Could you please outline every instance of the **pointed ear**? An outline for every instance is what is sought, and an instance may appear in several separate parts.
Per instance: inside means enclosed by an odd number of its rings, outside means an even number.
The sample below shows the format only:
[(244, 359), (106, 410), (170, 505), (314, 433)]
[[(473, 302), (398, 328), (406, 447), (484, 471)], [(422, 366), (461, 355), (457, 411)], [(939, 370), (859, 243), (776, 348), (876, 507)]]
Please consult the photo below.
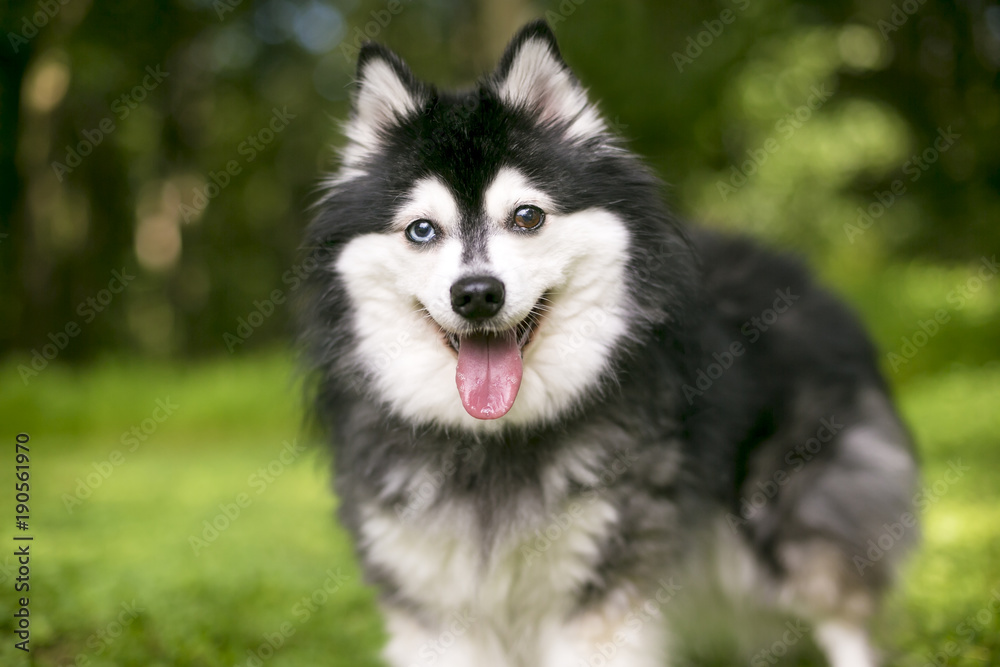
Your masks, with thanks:
[(492, 78), (494, 88), (502, 101), (515, 108), (527, 109), (536, 116), (540, 123), (564, 127), (567, 136), (586, 136), (603, 132), (606, 128), (595, 107), (590, 104), (585, 91), (561, 57), (555, 36), (546, 21), (539, 19), (524, 26), (510, 42)]
[(354, 99), (352, 118), (348, 124), (348, 137), (359, 143), (372, 145), (377, 141), (380, 133), (418, 111), (427, 99), (427, 92), (403, 61), (389, 49), (379, 44), (368, 42), (361, 47), (358, 58), (357, 75), (358, 89)]

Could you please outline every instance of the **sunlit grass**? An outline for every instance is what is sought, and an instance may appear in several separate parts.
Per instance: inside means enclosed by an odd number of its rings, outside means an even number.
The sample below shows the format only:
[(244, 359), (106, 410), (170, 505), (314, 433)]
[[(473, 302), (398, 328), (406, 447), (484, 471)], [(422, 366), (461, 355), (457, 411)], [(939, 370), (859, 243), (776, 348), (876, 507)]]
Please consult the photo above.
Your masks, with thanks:
[[(362, 584), (350, 541), (334, 519), (335, 500), (329, 489), (329, 462), (321, 448), (312, 448), (276, 465), (286, 443), (301, 442), (299, 400), (287, 358), (278, 355), (178, 367), (110, 361), (78, 372), (52, 367), (29, 386), (4, 386), (1, 415), (9, 433), (25, 430), (32, 435), (32, 664), (41, 665), (176, 665), (215, 666), (245, 665), (255, 653), (268, 665), (375, 665), (383, 634), (371, 591)], [(950, 665), (1000, 664), (1000, 614), (966, 631), (962, 619), (985, 615), (994, 589), (1000, 590), (1000, 490), (996, 483), (1000, 454), (996, 439), (1000, 429), (1000, 369), (973, 369), (920, 378), (901, 388), (900, 405), (920, 444), (925, 482), (932, 485), (957, 461), (970, 468), (925, 511), (923, 548), (908, 566), (900, 588), (889, 601), (879, 625), (879, 643), (888, 648), (892, 665), (921, 667), (935, 654), (953, 647)], [(133, 452), (122, 444), (121, 435), (151, 416), (157, 400), (168, 397), (179, 407)], [(29, 664), (10, 642), (13, 595), (0, 596), (1, 665)], [(81, 482), (96, 480), (115, 449), (125, 458), (83, 498), (66, 505)], [(0, 555), (0, 585), (10, 591), (13, 562)], [(0, 516), (12, 516), (9, 493), (0, 498)], [(118, 634), (118, 616), (128, 619), (119, 636), (107, 642), (108, 632)], [(223, 528), (213, 538), (206, 521)], [(249, 498), (234, 516), (240, 494)], [(258, 471), (272, 466), (267, 482)], [(206, 540), (196, 550), (191, 538)]]

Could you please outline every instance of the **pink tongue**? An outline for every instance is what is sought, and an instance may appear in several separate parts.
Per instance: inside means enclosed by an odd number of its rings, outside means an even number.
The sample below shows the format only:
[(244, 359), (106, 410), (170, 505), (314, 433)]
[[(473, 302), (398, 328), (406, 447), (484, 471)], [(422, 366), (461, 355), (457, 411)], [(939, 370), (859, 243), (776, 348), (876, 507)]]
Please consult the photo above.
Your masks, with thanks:
[(520, 350), (513, 335), (499, 336), (488, 334), (474, 334), (460, 337), (456, 382), (464, 407), (471, 416), (482, 420), (496, 419), (505, 415), (511, 408), (517, 395), (522, 377), (522, 362)]

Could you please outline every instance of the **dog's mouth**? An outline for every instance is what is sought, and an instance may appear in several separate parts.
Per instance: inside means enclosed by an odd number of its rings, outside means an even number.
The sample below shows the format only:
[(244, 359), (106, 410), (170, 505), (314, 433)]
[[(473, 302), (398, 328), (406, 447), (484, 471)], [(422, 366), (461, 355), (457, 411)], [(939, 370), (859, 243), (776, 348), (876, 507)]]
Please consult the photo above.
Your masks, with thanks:
[(473, 417), (484, 420), (497, 419), (507, 414), (512, 407), (520, 387), (523, 368), (522, 362), (524, 350), (533, 341), (548, 300), (548, 295), (543, 295), (525, 318), (512, 327), (500, 330), (494, 330), (486, 328), (457, 333), (441, 329), (443, 343), (457, 355), (456, 383), (464, 408)]
[(468, 334), (460, 334), (446, 331), (438, 325), (445, 343), (456, 355), (460, 354), (461, 340), (464, 337), (480, 335), (499, 337), (510, 337), (516, 344), (518, 349), (523, 352), (524, 348), (528, 346), (533, 339), (548, 300), (548, 296), (542, 296), (527, 316), (513, 327), (501, 331), (487, 330), (478, 331)]

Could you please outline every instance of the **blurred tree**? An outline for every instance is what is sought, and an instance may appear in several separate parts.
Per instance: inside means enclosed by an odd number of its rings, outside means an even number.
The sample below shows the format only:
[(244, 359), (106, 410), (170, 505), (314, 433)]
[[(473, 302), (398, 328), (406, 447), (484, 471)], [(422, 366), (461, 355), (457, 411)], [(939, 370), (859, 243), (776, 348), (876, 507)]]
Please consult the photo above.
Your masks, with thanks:
[[(0, 225), (0, 342), (5, 350), (38, 351), (72, 321), (82, 328), (60, 354), (67, 359), (86, 358), (106, 349), (179, 356), (241, 351), (287, 337), (288, 304), (297, 284), (296, 246), (321, 172), (332, 164), (330, 145), (339, 141), (330, 118), (345, 118), (357, 45), (371, 37), (398, 49), (421, 77), (445, 84), (463, 84), (489, 69), (517, 25), (541, 14), (554, 25), (566, 57), (612, 121), (672, 184), (668, 197), (683, 214), (734, 229), (745, 229), (809, 253), (846, 276), (876, 276), (886, 264), (920, 256), (927, 262), (955, 262), (992, 252), (1000, 243), (1000, 86), (1000, 6), (983, 2), (726, 0), (707, 3), (493, 0), (425, 0), (181, 0), (146, 3), (39, 0), (8, 3), (0, 8), (5, 43), (0, 50)], [(113, 271), (136, 276), (121, 293), (114, 293)], [(941, 132), (958, 136), (946, 149), (928, 152)], [(859, 237), (849, 231), (871, 209), (871, 222)], [(906, 187), (876, 216), (898, 180)]]

